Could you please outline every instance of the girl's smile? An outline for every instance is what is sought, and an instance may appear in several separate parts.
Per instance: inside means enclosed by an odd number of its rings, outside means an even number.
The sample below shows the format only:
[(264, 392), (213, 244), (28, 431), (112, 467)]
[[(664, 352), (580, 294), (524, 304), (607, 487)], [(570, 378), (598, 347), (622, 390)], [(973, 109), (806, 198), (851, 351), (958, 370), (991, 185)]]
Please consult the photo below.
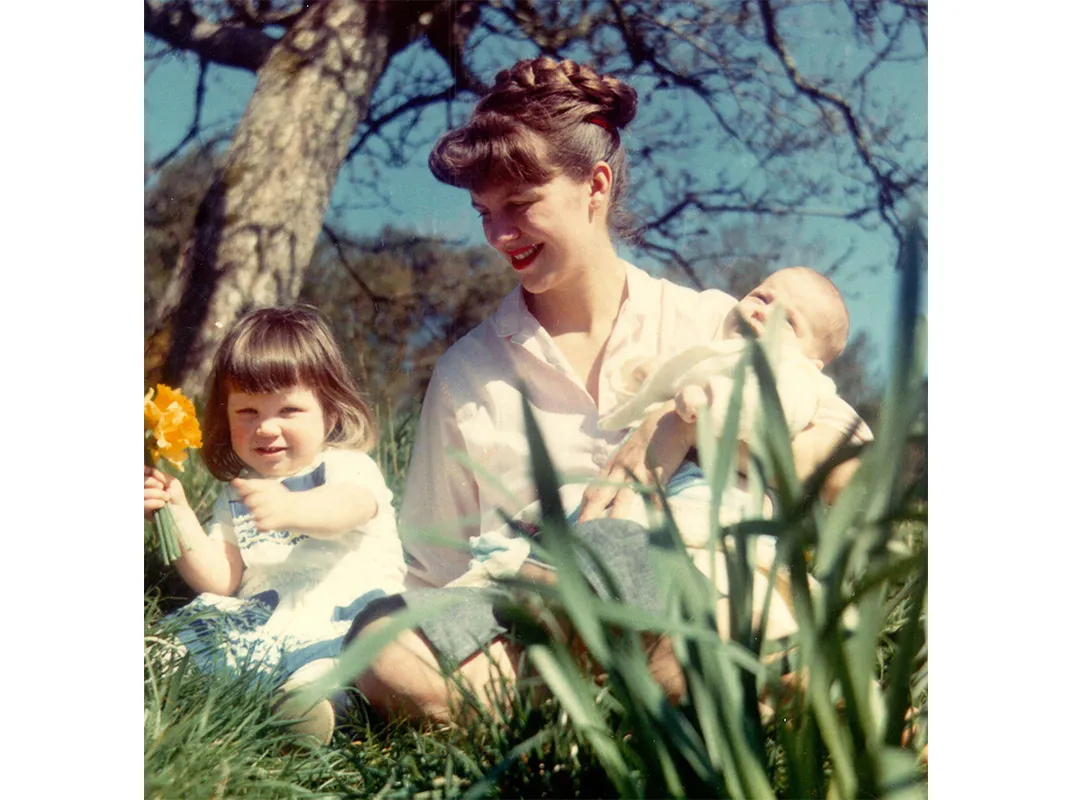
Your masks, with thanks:
[(236, 390), (229, 391), (227, 411), (233, 450), (245, 464), (264, 477), (288, 477), (312, 465), (327, 436), (328, 428), (323, 411), (313, 390), (298, 386), (285, 390), (260, 394), (249, 394)]

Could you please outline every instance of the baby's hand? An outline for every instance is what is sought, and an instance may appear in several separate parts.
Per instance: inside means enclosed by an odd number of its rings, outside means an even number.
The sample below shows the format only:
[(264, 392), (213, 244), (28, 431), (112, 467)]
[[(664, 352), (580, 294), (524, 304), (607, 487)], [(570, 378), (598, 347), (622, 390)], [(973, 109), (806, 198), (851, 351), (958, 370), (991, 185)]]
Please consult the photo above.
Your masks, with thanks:
[(144, 471), (144, 514), (146, 519), (169, 502), (177, 506), (188, 506), (181, 482), (176, 478), (153, 467), (145, 466)]
[(696, 422), (700, 409), (709, 408), (712, 399), (705, 388), (697, 385), (688, 385), (681, 389), (675, 397), (675, 405), (677, 413), (685, 422), (692, 423)]
[(243, 503), (249, 510), (258, 528), (262, 530), (286, 530), (294, 525), (293, 514), (293, 493), (278, 481), (266, 479), (250, 479), (234, 478), (230, 484), (239, 495)]

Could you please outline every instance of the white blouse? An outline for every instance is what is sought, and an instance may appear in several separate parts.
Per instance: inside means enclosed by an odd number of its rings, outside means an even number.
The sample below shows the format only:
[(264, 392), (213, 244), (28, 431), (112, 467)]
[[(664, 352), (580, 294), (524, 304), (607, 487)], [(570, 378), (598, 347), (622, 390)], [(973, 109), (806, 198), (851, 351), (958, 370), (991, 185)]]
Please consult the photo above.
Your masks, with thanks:
[[(586, 484), (597, 476), (628, 431), (601, 431), (597, 422), (619, 402), (613, 385), (626, 363), (639, 357), (660, 358), (715, 338), (724, 318), (738, 301), (719, 290), (696, 291), (650, 275), (632, 265), (626, 265), (627, 296), (607, 342), (600, 373), (598, 407), (556, 344), (526, 307), (519, 286), (506, 296), (495, 313), (456, 343), (437, 361), (423, 404), (405, 488), (399, 522), (400, 535), (411, 558), (406, 586), (441, 586), (465, 572), (469, 559), (468, 538), (502, 528), (505, 516), (513, 518), (537, 502), (522, 414), (521, 385), (526, 386), (533, 413), (560, 477), (562, 506), (569, 512), (578, 505)], [(848, 405), (836, 397), (838, 408), (824, 410), (822, 422), (846, 432), (857, 417)]]

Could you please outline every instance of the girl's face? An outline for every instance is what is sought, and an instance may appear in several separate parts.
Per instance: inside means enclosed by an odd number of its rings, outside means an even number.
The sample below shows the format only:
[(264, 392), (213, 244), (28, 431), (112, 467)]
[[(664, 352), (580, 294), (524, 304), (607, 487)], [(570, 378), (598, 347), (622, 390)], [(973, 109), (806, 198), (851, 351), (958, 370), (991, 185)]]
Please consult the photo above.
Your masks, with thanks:
[(227, 412), (232, 447), (240, 459), (254, 471), (265, 477), (288, 477), (311, 465), (321, 450), (328, 434), (327, 420), (315, 393), (304, 386), (296, 386), (289, 389), (261, 394), (247, 394), (234, 389), (228, 393)]
[(540, 294), (575, 277), (579, 268), (588, 262), (588, 256), (609, 239), (605, 215), (593, 214), (593, 194), (590, 184), (560, 175), (541, 185), (517, 185), (489, 187), (482, 192), (471, 192), (472, 204), (480, 215), (487, 242), (506, 258), (520, 278), (523, 287), (532, 294)]

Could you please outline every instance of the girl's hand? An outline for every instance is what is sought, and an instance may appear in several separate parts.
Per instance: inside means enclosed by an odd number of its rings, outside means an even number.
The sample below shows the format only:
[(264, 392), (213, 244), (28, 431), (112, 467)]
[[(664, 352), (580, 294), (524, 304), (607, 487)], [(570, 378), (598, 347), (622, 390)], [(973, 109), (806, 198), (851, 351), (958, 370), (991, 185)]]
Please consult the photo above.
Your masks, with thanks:
[[(685, 423), (672, 408), (654, 411), (633, 432), (611, 458), (599, 475), (602, 480), (620, 483), (632, 481), (631, 472), (642, 485), (651, 486), (658, 480), (664, 483), (674, 474), (695, 442), (695, 425)], [(600, 485), (592, 485), (587, 488), (581, 500), (579, 523), (606, 515), (612, 518), (628, 517), (637, 494), (632, 488)]]
[(176, 506), (189, 506), (181, 482), (176, 478), (153, 467), (145, 466), (144, 471), (144, 514), (147, 519), (169, 502)]
[(231, 481), (231, 485), (240, 497), (243, 503), (249, 510), (258, 528), (262, 530), (286, 530), (294, 526), (294, 494), (280, 482), (268, 479), (248, 479), (236, 478)]

